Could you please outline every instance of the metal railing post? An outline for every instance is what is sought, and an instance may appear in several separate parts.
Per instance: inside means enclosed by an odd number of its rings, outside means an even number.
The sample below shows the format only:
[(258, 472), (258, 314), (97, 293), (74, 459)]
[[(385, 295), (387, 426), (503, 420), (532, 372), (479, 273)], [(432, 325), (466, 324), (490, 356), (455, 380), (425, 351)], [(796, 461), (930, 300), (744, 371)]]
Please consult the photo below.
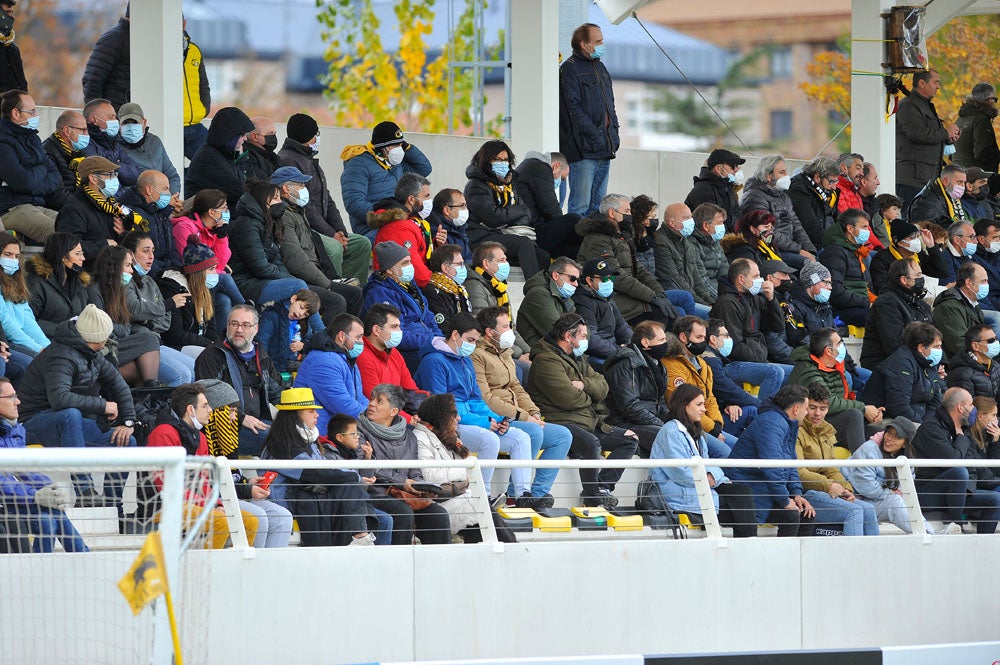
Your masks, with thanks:
[(483, 542), (492, 543), (502, 551), (503, 544), (499, 542), (493, 521), (488, 492), (483, 477), (478, 457), (470, 457), (466, 459), (472, 460), (472, 465), (469, 471), (469, 483), (473, 504), (479, 517), (479, 524)]
[(898, 463), (897, 472), (900, 485), (900, 490), (904, 499), (912, 535), (922, 535), (925, 542), (931, 542), (931, 535), (925, 532), (924, 521), (918, 497), (912, 468), (906, 456), (900, 456), (895, 459)]
[(225, 513), (233, 548), (241, 551), (244, 559), (255, 558), (254, 548), (250, 546), (243, 521), (238, 498), (235, 491), (230, 460), (225, 457), (216, 457), (220, 475), (220, 492), (222, 505)]
[(696, 457), (691, 460), (692, 475), (697, 493), (706, 535), (710, 539), (716, 540), (719, 547), (725, 547), (727, 544), (723, 536), (715, 507), (704, 458)]

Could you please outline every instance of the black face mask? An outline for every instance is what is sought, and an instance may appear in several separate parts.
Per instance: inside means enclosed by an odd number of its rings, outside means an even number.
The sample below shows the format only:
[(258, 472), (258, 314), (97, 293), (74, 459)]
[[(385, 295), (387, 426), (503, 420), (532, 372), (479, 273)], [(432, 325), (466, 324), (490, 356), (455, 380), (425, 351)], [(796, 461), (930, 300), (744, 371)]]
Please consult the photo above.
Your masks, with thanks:
[(277, 136), (272, 134), (264, 137), (264, 150), (269, 152), (273, 152), (277, 146)]
[(631, 214), (624, 214), (621, 223), (620, 221), (620, 226), (627, 227), (631, 226), (633, 219)]
[(644, 350), (655, 360), (659, 360), (665, 357), (667, 353), (668, 346), (667, 342), (662, 344), (656, 345), (650, 347)]
[(925, 287), (925, 282), (924, 277), (914, 278), (914, 285), (910, 288), (911, 292), (918, 295), (926, 292)]
[(775, 291), (782, 294), (786, 294), (790, 288), (791, 280), (783, 280), (775, 287)]
[(71, 275), (78, 275), (82, 273), (84, 267), (74, 264), (72, 264), (66, 267), (66, 272)]
[(704, 341), (696, 343), (689, 341), (686, 345), (687, 350), (694, 356), (699, 356), (704, 353), (708, 345), (707, 341)]
[(282, 201), (269, 206), (269, 213), (273, 219), (280, 220), (287, 209), (288, 205), (286, 202)]

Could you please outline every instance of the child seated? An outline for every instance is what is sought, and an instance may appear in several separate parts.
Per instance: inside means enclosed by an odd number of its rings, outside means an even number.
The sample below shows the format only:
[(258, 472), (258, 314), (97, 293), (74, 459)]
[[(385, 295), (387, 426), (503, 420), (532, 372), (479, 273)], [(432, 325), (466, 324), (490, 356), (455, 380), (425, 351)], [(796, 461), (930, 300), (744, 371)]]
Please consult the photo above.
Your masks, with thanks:
[(257, 340), (267, 352), (277, 370), (283, 373), (296, 371), (301, 361), (303, 349), (315, 331), (311, 329), (308, 318), (320, 310), (320, 301), (318, 296), (313, 290), (303, 289), (290, 296), (289, 301), (277, 301), (267, 307), (261, 316)]

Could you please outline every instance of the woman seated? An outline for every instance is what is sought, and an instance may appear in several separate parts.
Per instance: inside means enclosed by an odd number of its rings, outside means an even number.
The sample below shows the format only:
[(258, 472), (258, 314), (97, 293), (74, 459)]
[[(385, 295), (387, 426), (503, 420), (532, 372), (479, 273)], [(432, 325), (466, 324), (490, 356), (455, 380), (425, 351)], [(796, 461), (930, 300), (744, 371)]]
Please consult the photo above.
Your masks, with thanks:
[(74, 234), (56, 232), (47, 240), (41, 254), (33, 256), (26, 264), (26, 278), (30, 293), (30, 307), (40, 328), (47, 337), (51, 337), (58, 325), (79, 314), (87, 304), (87, 288), (91, 281), (90, 275), (83, 271), (84, 255), (80, 238)]
[[(424, 502), (419, 499), (431, 499), (436, 496), (417, 491), (413, 484), (425, 481), (419, 468), (404, 469), (382, 468), (374, 470), (375, 483), (369, 486), (373, 505), (393, 517), (392, 545), (411, 545), (415, 532), (422, 544), (445, 544), (451, 542), (451, 528), (447, 509), (432, 501)], [(366, 440), (373, 450), (373, 460), (418, 460), (418, 444), (414, 431), (399, 414), (406, 400), (406, 395), (402, 388), (391, 384), (379, 384), (372, 389), (368, 409), (358, 417), (358, 427), (362, 440)]]
[[(706, 436), (701, 424), (706, 411), (704, 392), (694, 385), (685, 383), (679, 386), (671, 395), (669, 406), (672, 417), (660, 430), (653, 442), (650, 459), (680, 459), (709, 458)], [(747, 485), (734, 483), (726, 476), (721, 468), (710, 466), (707, 470), (714, 505), (722, 525), (732, 527), (734, 538), (757, 536), (753, 493)], [(690, 466), (652, 468), (648, 477), (658, 484), (665, 501), (671, 510), (700, 516), (702, 512)]]
[[(971, 446), (967, 458), (984, 460), (1000, 458), (1000, 424), (998, 424), (998, 410), (997, 401), (990, 397), (974, 397), (973, 401), (975, 418), (970, 417), (969, 435), (975, 445)], [(978, 489), (1000, 491), (1000, 468), (994, 467), (974, 467), (969, 469), (970, 480), (976, 480)]]
[(11, 233), (0, 233), (0, 310), (0, 324), (12, 349), (31, 357), (35, 356), (51, 342), (39, 326), (29, 304), (31, 296), (21, 264), (21, 242)]
[[(283, 469), (271, 486), (274, 500), (285, 504), (298, 521), (302, 546), (373, 546), (375, 537), (369, 531), (367, 497), (358, 473), (337, 469)], [(319, 433), (316, 427), (320, 405), (316, 403), (311, 388), (292, 388), (282, 392), (279, 411), (269, 430), (262, 457), (281, 460), (321, 460), (325, 459), (317, 444)]]
[(213, 293), (218, 287), (219, 275), (216, 271), (217, 258), (209, 247), (198, 242), (191, 235), (189, 244), (182, 248), (182, 270), (171, 269), (165, 270), (158, 283), (164, 301), (172, 303), (169, 328), (163, 333), (163, 338), (171, 348), (176, 349), (193, 358), (197, 358), (204, 348), (212, 345), (218, 338), (219, 332), (215, 324), (218, 319), (213, 299)]
[(727, 234), (721, 239), (720, 244), (730, 264), (739, 258), (748, 258), (762, 267), (767, 260), (782, 260), (778, 250), (772, 246), (776, 221), (774, 216), (766, 211), (756, 210), (742, 215), (735, 223), (734, 232)]

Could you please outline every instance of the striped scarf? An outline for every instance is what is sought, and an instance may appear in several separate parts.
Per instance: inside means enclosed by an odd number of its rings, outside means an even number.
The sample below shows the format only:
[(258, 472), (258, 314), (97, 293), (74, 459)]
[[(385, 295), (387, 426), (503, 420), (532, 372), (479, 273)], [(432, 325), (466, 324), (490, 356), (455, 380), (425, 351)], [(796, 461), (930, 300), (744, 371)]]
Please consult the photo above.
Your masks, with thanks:
[(497, 206), (501, 208), (505, 208), (518, 203), (515, 195), (512, 183), (507, 183), (497, 184), (491, 181), (486, 182), (492, 190), (496, 200)]
[(8, 35), (0, 35), (0, 45), (6, 46), (10, 46), (14, 42), (15, 36), (15, 32), (12, 28)]
[(464, 286), (457, 284), (454, 280), (439, 272), (432, 273), (429, 281), (429, 285), (437, 289), (454, 297), (455, 303), (455, 313), (462, 312), (472, 312), (471, 304), (469, 300), (468, 293)]
[(765, 260), (781, 260), (781, 257), (774, 251), (770, 245), (762, 239), (758, 239), (758, 249), (764, 254), (766, 258)]
[(497, 302), (496, 306), (506, 308), (511, 315), (510, 301), (508, 293), (508, 285), (492, 276), (488, 276), (480, 266), (473, 269), (484, 278), (488, 277), (492, 289), (496, 297)]
[(239, 424), (231, 419), (229, 405), (212, 410), (208, 423), (203, 427), (212, 456), (230, 456), (236, 452), (239, 442)]
[(80, 163), (85, 157), (82, 152), (74, 149), (58, 132), (54, 132), (52, 136), (56, 141), (63, 155), (67, 157), (68, 161), (68, 168), (74, 173), (76, 186), (80, 186), (80, 177), (77, 169)]
[(968, 221), (968, 217), (964, 210), (960, 199), (954, 199), (949, 192), (945, 190), (943, 183), (939, 177), (936, 183), (944, 198), (948, 211), (949, 217), (954, 221)]
[(148, 231), (149, 227), (149, 222), (129, 208), (121, 206), (114, 197), (105, 197), (101, 194), (89, 184), (83, 185), (83, 190), (97, 207), (105, 213), (113, 216), (122, 218), (124, 222), (129, 223), (125, 230), (127, 232), (139, 230), (144, 231)]

